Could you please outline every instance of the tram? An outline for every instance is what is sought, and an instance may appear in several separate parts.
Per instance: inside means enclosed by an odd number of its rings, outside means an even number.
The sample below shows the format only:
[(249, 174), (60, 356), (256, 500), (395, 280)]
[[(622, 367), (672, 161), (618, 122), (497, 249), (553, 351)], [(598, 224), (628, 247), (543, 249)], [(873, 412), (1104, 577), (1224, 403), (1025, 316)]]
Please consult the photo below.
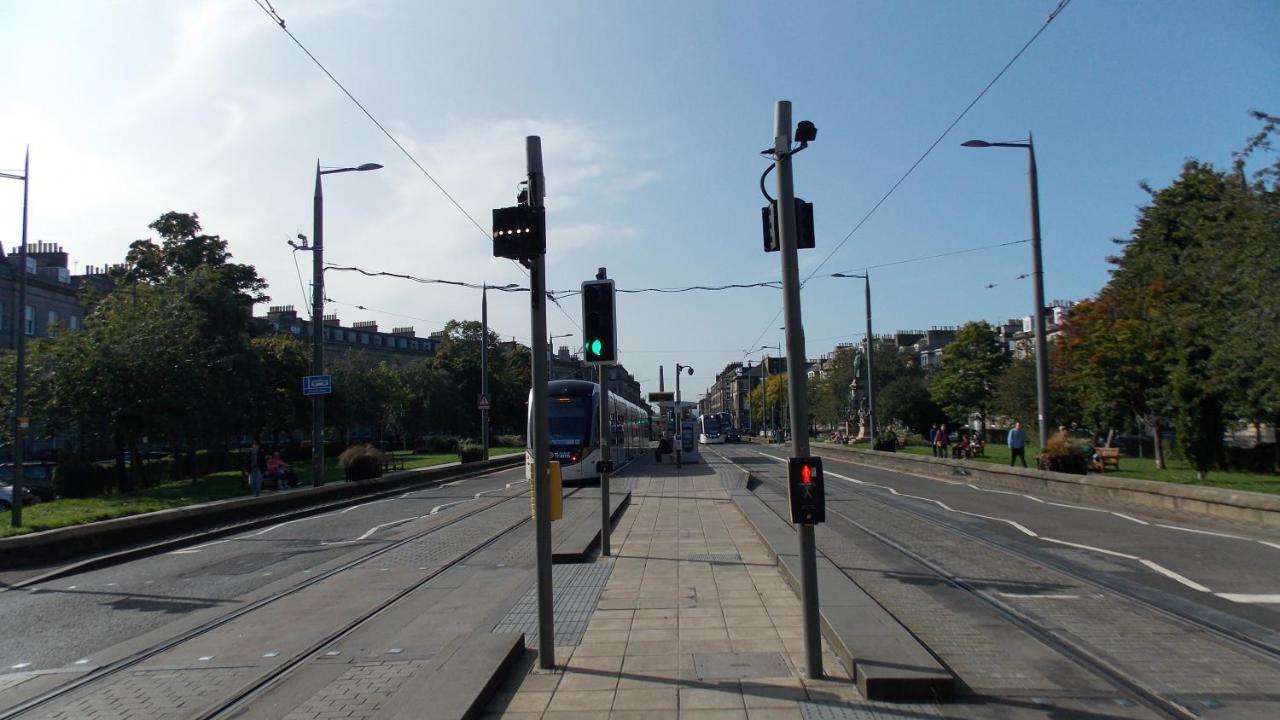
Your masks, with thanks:
[(699, 443), (704, 445), (717, 444), (722, 444), (726, 441), (722, 429), (721, 418), (719, 414), (712, 413), (701, 415), (698, 420), (699, 426)]
[[(560, 462), (562, 483), (567, 484), (581, 484), (600, 481), (595, 464), (603, 459), (599, 439), (599, 387), (597, 383), (577, 380), (554, 380), (548, 384), (549, 459)], [(626, 400), (614, 393), (609, 393), (610, 428), (609, 457), (616, 470), (649, 449), (650, 411)], [(526, 456), (526, 475), (533, 463), (532, 444), (533, 440), (532, 391), (530, 395)]]

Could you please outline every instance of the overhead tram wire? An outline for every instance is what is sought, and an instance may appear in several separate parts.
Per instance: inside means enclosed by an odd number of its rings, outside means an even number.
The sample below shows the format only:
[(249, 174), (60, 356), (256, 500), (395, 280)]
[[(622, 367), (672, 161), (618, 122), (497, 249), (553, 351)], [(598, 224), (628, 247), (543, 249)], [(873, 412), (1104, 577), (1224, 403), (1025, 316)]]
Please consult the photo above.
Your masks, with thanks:
[[(812, 269), (801, 284), (802, 288), (858, 231), (947, 136), (951, 131), (986, 94), (1049, 26), (1054, 19), (1070, 4), (1071, 0), (1060, 0), (1055, 8), (1046, 18), (1043, 24), (943, 131), (923, 153), (855, 225), (821, 262)], [(776, 324), (782, 312), (781, 307), (752, 345), (756, 345)]]
[[(307, 56), (379, 130), (449, 201), (487, 240), (492, 241), (492, 236), (442, 185), (328, 69), (286, 26), (286, 22), (272, 6), (268, 0), (252, 0)], [(565, 317), (581, 331), (579, 324), (553, 299), (552, 301)], [(527, 278), (529, 274), (527, 270), (513, 260), (512, 263), (516, 265)]]

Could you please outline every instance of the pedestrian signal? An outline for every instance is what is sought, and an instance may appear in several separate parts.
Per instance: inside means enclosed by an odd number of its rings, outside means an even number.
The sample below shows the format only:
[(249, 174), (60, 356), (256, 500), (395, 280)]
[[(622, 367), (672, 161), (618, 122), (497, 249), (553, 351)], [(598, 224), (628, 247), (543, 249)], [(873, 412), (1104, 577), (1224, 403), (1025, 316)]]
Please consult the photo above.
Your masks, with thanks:
[(788, 498), (792, 523), (805, 524), (817, 524), (825, 521), (825, 495), (822, 462), (820, 457), (789, 458), (788, 473)]

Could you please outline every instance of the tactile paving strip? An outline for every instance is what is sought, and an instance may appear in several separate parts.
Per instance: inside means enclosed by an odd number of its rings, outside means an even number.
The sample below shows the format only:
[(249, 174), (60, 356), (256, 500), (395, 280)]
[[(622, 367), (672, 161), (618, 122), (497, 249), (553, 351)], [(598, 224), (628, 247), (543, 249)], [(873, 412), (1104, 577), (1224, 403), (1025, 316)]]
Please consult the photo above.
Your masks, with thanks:
[(889, 703), (879, 704), (864, 703), (855, 704), (846, 702), (821, 700), (822, 701), (800, 701), (799, 706), (803, 720), (899, 720), (930, 719), (942, 717), (935, 707), (929, 705)]
[[(575, 645), (579, 644), (610, 575), (613, 563), (612, 558), (587, 564), (553, 565), (552, 572), (555, 644), (561, 646)], [(493, 633), (524, 632), (526, 645), (538, 646), (537, 590), (536, 585), (515, 604), (509, 612), (493, 629)]]

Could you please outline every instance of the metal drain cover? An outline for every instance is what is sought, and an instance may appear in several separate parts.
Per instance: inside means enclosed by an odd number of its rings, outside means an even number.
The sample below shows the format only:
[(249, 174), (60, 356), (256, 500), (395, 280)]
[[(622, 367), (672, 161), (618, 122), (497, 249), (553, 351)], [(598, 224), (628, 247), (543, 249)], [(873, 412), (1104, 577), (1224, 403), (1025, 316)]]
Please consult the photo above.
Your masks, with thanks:
[(791, 673), (780, 653), (767, 652), (763, 653), (716, 653), (694, 654), (694, 668), (699, 680), (757, 678), (790, 677)]

